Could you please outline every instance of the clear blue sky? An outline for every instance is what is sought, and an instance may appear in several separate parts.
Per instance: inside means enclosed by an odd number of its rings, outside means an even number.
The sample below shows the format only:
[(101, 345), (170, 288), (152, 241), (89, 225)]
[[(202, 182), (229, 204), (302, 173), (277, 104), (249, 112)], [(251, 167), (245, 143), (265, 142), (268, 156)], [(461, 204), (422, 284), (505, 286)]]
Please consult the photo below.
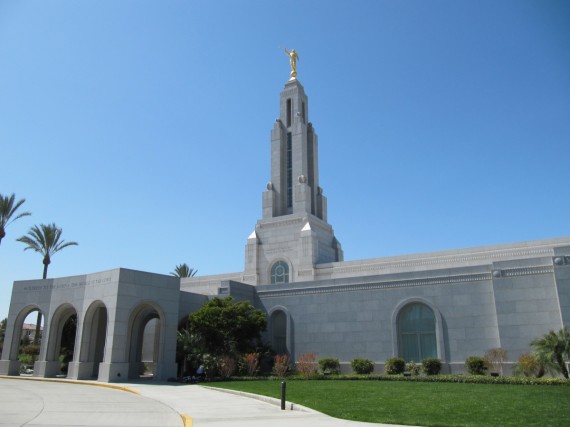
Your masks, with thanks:
[(298, 76), (309, 97), (309, 116), (319, 136), (320, 181), (329, 202), (329, 220), (349, 260), (514, 242), (570, 235), (570, 2), (564, 0), (388, 1), (158, 1), (126, 0), (40, 1), (0, 0), (0, 193), (27, 199), (23, 207), (34, 214), (11, 225), (0, 247), (0, 319), (7, 315), (12, 281), (42, 277), (42, 258), (14, 240), (35, 224), (55, 222), (63, 228), (63, 237), (80, 243), (53, 256), (48, 277), (61, 277), (122, 267), (169, 274), (177, 263), (187, 262), (200, 275), (242, 271), (245, 243), (261, 213), (261, 194), (269, 177), (270, 130), (279, 113), (279, 94), (288, 78), (289, 63), (280, 45), (299, 51)]

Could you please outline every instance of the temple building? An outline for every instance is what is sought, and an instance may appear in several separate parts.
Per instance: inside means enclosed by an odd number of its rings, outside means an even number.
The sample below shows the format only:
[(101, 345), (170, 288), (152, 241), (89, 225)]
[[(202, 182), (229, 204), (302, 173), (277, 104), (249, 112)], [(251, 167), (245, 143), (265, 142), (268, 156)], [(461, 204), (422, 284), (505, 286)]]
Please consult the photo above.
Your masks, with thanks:
[(0, 374), (17, 375), (19, 371), (18, 348), (25, 320), (30, 312), (40, 310), (45, 319), (40, 355), (34, 366), (34, 376), (57, 376), (63, 324), (71, 315), (78, 316), (74, 355), (67, 374), (70, 378), (118, 381), (138, 377), (141, 370), (144, 336), (148, 335), (147, 325), (152, 325), (154, 353), (152, 367), (154, 378), (162, 380), (176, 376), (175, 352), (177, 327), (212, 296), (232, 296), (237, 300), (246, 300), (266, 313), (269, 325), (265, 337), (277, 352), (290, 354), (293, 360), (303, 353), (314, 352), (320, 357), (338, 357), (344, 372), (350, 372), (350, 361), (355, 358), (367, 358), (375, 361), (377, 373), (382, 372), (385, 360), (396, 355), (417, 363), (428, 356), (442, 359), (445, 372), (463, 373), (465, 358), (499, 347), (506, 350), (511, 365), (522, 353), (530, 350), (529, 342), (547, 332), (570, 324), (570, 237), (412, 255), (344, 261), (342, 249), (327, 218), (327, 200), (319, 181), (317, 133), (310, 119), (309, 100), (302, 85), (293, 73), (280, 95), (279, 115), (271, 131), (271, 177), (262, 196), (261, 216), (246, 241), (244, 271), (210, 276), (183, 278), (123, 269), (71, 277), (14, 282), (4, 347), (0, 364)]

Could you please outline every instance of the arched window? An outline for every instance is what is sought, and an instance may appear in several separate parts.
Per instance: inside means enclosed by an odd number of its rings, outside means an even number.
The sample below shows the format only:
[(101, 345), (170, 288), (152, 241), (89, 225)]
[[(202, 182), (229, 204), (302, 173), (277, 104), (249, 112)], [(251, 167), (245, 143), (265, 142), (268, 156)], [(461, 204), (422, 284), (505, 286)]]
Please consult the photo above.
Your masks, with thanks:
[(287, 318), (285, 313), (280, 310), (276, 310), (271, 316), (271, 320), (272, 346), (274, 351), (278, 354), (288, 354), (287, 343)]
[(413, 303), (404, 307), (399, 314), (397, 323), (399, 342), (399, 352), (401, 357), (408, 361), (420, 362), (422, 359), (430, 357), (437, 358), (436, 323), (434, 313), (428, 306), (418, 303)]
[(287, 264), (283, 261), (278, 261), (271, 267), (271, 284), (281, 284), (289, 282), (289, 268)]

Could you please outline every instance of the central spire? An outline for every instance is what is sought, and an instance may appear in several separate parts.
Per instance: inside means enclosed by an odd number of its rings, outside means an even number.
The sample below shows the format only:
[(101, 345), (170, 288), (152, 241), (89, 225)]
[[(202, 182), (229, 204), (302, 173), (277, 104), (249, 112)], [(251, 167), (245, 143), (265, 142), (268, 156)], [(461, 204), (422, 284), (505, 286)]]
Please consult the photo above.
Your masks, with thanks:
[(262, 207), (262, 218), (248, 238), (246, 249), (244, 281), (253, 284), (280, 284), (291, 282), (312, 280), (315, 276), (315, 269), (318, 264), (343, 261), (343, 254), (340, 244), (334, 236), (334, 231), (327, 221), (327, 202), (319, 185), (318, 162), (318, 138), (309, 119), (308, 99), (301, 84), (295, 77), (286, 83), (280, 95), (280, 113), (271, 132), (271, 178), (263, 194)]
[(280, 114), (271, 133), (271, 180), (268, 185), (263, 200), (263, 219), (297, 213), (302, 214), (310, 214), (326, 221), (326, 200), (319, 185), (318, 170), (318, 139), (313, 127), (308, 120), (308, 100), (303, 87), (298, 80), (294, 79), (286, 83), (284, 91), (280, 95)]

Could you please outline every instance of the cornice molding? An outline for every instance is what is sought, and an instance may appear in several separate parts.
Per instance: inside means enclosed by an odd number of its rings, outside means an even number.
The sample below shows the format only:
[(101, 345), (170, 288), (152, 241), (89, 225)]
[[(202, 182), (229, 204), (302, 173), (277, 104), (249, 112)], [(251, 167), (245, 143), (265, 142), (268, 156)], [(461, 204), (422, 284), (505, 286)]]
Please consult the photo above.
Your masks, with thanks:
[(280, 289), (270, 290), (257, 290), (260, 299), (268, 298), (289, 296), (323, 294), (346, 292), (351, 292), (409, 287), (418, 287), (440, 285), (452, 285), (473, 282), (490, 281), (497, 279), (534, 275), (551, 274), (554, 272), (554, 266), (534, 266), (495, 270), (491, 272), (452, 275), (400, 280), (378, 280), (353, 284), (328, 285), (320, 286), (312, 286), (301, 288), (295, 288), (283, 289), (280, 285)]
[(553, 247), (546, 248), (521, 249), (505, 250), (499, 250), (473, 254), (446, 255), (442, 256), (425, 258), (418, 258), (409, 260), (377, 261), (379, 262), (350, 266), (345, 266), (332, 264), (322, 267), (317, 271), (317, 275), (322, 274), (342, 274), (376, 272), (391, 269), (403, 270), (412, 268), (423, 267), (431, 267), (436, 265), (443, 266), (449, 265), (484, 261), (493, 262), (507, 259), (553, 255)]

